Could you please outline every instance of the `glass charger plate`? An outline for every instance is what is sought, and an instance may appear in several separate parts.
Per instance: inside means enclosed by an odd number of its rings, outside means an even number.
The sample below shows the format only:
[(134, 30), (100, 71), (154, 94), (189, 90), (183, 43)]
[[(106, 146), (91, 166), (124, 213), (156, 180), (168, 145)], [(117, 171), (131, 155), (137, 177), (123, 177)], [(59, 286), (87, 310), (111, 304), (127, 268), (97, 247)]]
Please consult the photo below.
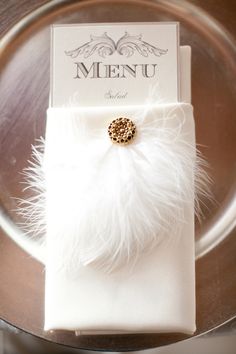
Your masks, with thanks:
[[(43, 264), (44, 258), (44, 249), (40, 248), (37, 243), (26, 237), (17, 225), (21, 221), (15, 212), (16, 206), (15, 198), (22, 198), (22, 177), (20, 173), (27, 165), (31, 150), (31, 144), (45, 132), (45, 120), (49, 94), (50, 62), (50, 25), (54, 23), (125, 22), (142, 21), (180, 21), (180, 44), (192, 46), (192, 99), (195, 113), (197, 144), (209, 162), (213, 181), (212, 191), (216, 202), (206, 204), (203, 210), (204, 217), (201, 224), (196, 223), (197, 317), (197, 331), (195, 335), (203, 333), (234, 317), (236, 312), (236, 289), (234, 272), (236, 245), (233, 229), (236, 214), (235, 181), (236, 121), (234, 117), (235, 106), (236, 81), (235, 46), (232, 39), (222, 26), (199, 8), (184, 1), (109, 1), (96, 1), (52, 1), (40, 7), (17, 23), (11, 30), (2, 37), (0, 48), (1, 81), (0, 86), (0, 152), (1, 174), (0, 179), (1, 201), (0, 219), (4, 235), (8, 235), (20, 246)], [(42, 266), (33, 259), (28, 258), (3, 235), (1, 263), (5, 297), (0, 312), (2, 318), (32, 333), (57, 342), (78, 347), (97, 349), (135, 350), (167, 344), (186, 338), (184, 335), (139, 334), (135, 335), (85, 336), (76, 337), (72, 332), (43, 333), (43, 285)], [(10, 309), (6, 291), (14, 292), (14, 287), (21, 291), (20, 300), (14, 302)], [(32, 308), (33, 314), (27, 311), (27, 299)], [(20, 263), (21, 268), (15, 267), (16, 263)], [(10, 276), (11, 281), (5, 281)]]

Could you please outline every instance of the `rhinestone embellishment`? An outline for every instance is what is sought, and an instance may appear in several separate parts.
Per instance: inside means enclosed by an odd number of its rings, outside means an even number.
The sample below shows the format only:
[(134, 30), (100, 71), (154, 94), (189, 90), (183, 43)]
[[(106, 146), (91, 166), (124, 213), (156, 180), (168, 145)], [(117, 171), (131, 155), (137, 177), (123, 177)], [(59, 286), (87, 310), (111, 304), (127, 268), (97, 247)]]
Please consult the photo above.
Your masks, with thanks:
[(128, 118), (120, 117), (121, 118), (114, 119), (110, 124), (108, 128), (108, 133), (112, 142), (118, 144), (122, 145), (126, 145), (130, 143), (133, 139), (136, 133), (136, 127), (134, 123), (129, 119)]

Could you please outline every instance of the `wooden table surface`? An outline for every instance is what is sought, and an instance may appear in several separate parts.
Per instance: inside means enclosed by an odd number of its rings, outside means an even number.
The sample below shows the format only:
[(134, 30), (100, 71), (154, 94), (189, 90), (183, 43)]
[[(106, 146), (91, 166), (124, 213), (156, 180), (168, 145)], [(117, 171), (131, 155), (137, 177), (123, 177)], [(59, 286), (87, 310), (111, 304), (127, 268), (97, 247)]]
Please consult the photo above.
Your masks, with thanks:
[[(77, 337), (71, 332), (58, 331), (53, 333), (47, 333), (43, 331), (44, 311), (44, 270), (43, 265), (31, 258), (23, 251), (0, 230), (0, 259), (1, 263), (0, 272), (0, 318), (28, 332), (51, 341), (76, 347), (103, 350), (135, 350), (154, 347), (169, 343), (175, 342), (187, 336), (177, 334), (169, 335), (145, 334), (98, 336), (85, 336)], [(226, 278), (232, 276), (228, 269), (236, 269), (236, 242), (231, 241), (236, 237), (235, 232), (211, 252), (211, 257), (204, 257), (197, 261), (196, 265), (197, 277), (197, 306), (202, 310), (197, 319), (198, 334), (215, 327), (230, 317), (232, 313), (236, 314), (236, 281), (229, 280), (225, 282)], [(42, 0), (0, 0), (0, 34), (2, 35), (24, 16), (48, 1)], [(236, 0), (191, 0), (192, 3), (204, 9), (220, 22), (224, 24), (225, 28), (236, 38)], [(229, 152), (229, 164), (233, 163), (236, 150)], [(213, 294), (214, 282), (218, 282), (217, 292)], [(226, 185), (231, 182), (229, 175)], [(4, 199), (2, 191), (0, 197)], [(229, 141), (233, 139), (230, 134)], [(222, 183), (221, 187), (223, 192), (224, 188)], [(17, 100), (16, 96), (11, 100)], [(227, 302), (222, 300), (227, 298)], [(46, 98), (44, 101), (46, 106)]]

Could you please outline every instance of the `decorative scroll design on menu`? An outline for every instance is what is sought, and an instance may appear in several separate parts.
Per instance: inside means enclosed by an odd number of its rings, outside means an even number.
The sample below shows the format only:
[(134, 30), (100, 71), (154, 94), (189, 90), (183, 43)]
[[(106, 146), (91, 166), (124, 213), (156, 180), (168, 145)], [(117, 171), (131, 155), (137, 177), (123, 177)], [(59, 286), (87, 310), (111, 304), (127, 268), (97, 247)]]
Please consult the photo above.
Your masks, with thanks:
[(155, 46), (147, 42), (142, 40), (142, 35), (132, 36), (127, 32), (116, 42), (104, 32), (103, 36), (98, 36), (90, 35), (90, 41), (84, 44), (73, 50), (65, 51), (65, 55), (71, 56), (71, 58), (75, 58), (81, 54), (85, 59), (91, 56), (95, 53), (104, 58), (111, 55), (116, 52), (121, 55), (126, 57), (130, 57), (136, 52), (145, 57), (147, 57), (152, 54), (158, 57), (167, 53), (168, 49), (162, 49)]

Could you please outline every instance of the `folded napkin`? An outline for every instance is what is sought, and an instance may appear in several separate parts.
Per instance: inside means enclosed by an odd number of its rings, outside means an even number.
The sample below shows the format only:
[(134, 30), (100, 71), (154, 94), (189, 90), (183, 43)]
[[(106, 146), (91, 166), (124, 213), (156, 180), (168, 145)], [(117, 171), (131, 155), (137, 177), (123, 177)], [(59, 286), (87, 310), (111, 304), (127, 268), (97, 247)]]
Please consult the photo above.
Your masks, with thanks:
[[(130, 252), (123, 251), (119, 244), (101, 251), (96, 236), (95, 219), (100, 231), (104, 222), (104, 232), (107, 232), (109, 209), (103, 217), (104, 203), (114, 198), (117, 186), (104, 175), (106, 182), (104, 200), (97, 198), (98, 194), (103, 187), (101, 182), (102, 178), (91, 165), (99, 156), (104, 158), (99, 163), (107, 164), (107, 152), (115, 148), (107, 135), (107, 128), (112, 119), (118, 117), (128, 117), (136, 123), (138, 133), (133, 143), (126, 147), (118, 147), (120, 159), (125, 159), (123, 155), (130, 151), (129, 161), (134, 156), (134, 151), (145, 151), (141, 159), (148, 159), (148, 148), (151, 158), (146, 171), (136, 169), (138, 173), (150, 180), (152, 172), (156, 174), (159, 185), (163, 188), (159, 195), (171, 190), (169, 175), (174, 175), (170, 165), (170, 173), (164, 168), (166, 161), (160, 162), (160, 176), (158, 176), (158, 166), (153, 166), (153, 161), (161, 161), (161, 156), (152, 156), (148, 139), (157, 147), (152, 133), (164, 127), (164, 138), (169, 158), (173, 152), (173, 159), (179, 148), (184, 158), (191, 159), (194, 167), (195, 153), (195, 132), (192, 105), (183, 102), (176, 104), (133, 107), (72, 108), (52, 108), (48, 110), (44, 159), (46, 186), (46, 253), (45, 316), (45, 330), (63, 329), (79, 331), (83, 333), (138, 332), (176, 332), (193, 333), (195, 329), (194, 209), (194, 168), (180, 168), (183, 177), (173, 190), (173, 195), (187, 180), (187, 186), (182, 198), (178, 193), (175, 218), (172, 198), (170, 204), (170, 216), (168, 222), (168, 207), (162, 212), (162, 204), (158, 205), (156, 219), (165, 220), (159, 223), (152, 217), (149, 230), (161, 224), (161, 239), (154, 242), (150, 235), (142, 233), (140, 229), (146, 221), (142, 214), (142, 203), (137, 217), (126, 222), (130, 230), (134, 230), (133, 221), (137, 223), (137, 234), (141, 234), (142, 238), (141, 246), (135, 248), (140, 240), (131, 239)], [(182, 101), (188, 102), (190, 98), (190, 77), (189, 70), (181, 72), (181, 93)], [(190, 60), (189, 47), (181, 50), (181, 65), (190, 68)], [(89, 242), (100, 250), (95, 255), (95, 262), (91, 261)], [(143, 192), (143, 210), (149, 210), (151, 215), (156, 201), (149, 207)], [(112, 177), (113, 168), (117, 169), (113, 159), (107, 170)], [(86, 200), (84, 187), (92, 186), (87, 195), (96, 197)], [(76, 234), (80, 239), (80, 231), (84, 241), (77, 244)], [(124, 172), (128, 185), (130, 175)], [(85, 216), (86, 222), (83, 226), (81, 215)], [(111, 250), (119, 255), (112, 257)], [(93, 232), (86, 235), (86, 229)], [(121, 242), (127, 246), (127, 239)], [(77, 172), (68, 174), (68, 170)], [(101, 209), (97, 201), (101, 200)], [(121, 234), (130, 235), (127, 231)], [(116, 262), (113, 268), (112, 259)], [(178, 167), (174, 159), (173, 165)], [(98, 210), (94, 210), (93, 202)], [(114, 247), (119, 247), (119, 253)], [(117, 191), (124, 190), (117, 187)], [(178, 158), (182, 161), (179, 153)]]
[[(48, 111), (45, 156), (47, 190), (46, 194), (47, 206), (47, 241), (45, 329), (55, 329), (59, 328), (79, 330), (155, 331), (190, 332), (194, 331), (194, 215), (193, 168), (180, 172), (185, 174), (182, 182), (188, 181), (190, 188), (184, 202), (176, 200), (176, 212), (178, 216), (176, 220), (169, 216), (165, 206), (164, 215), (159, 207), (157, 217), (164, 218), (167, 212), (167, 233), (157, 245), (153, 245), (149, 251), (138, 254), (135, 263), (131, 260), (122, 262), (122, 258), (115, 269), (110, 270), (93, 264), (83, 265), (83, 260), (89, 253), (90, 249), (83, 242), (94, 244), (99, 248), (96, 231), (104, 228), (104, 243), (106, 238), (109, 210), (105, 211), (102, 199), (98, 195), (103, 188), (100, 177), (86, 164), (96, 163), (96, 158), (101, 155), (103, 159), (103, 165), (99, 162), (101, 170), (104, 164), (112, 164), (108, 156), (108, 145), (112, 143), (102, 135), (101, 146), (90, 141), (98, 130), (105, 133), (112, 116), (127, 116), (134, 120), (138, 116), (136, 107), (112, 107), (98, 110), (52, 109)], [(191, 105), (182, 103), (178, 104), (145, 108), (145, 124), (152, 128), (156, 122), (167, 120), (165, 127), (167, 131), (176, 131), (176, 123), (180, 130), (177, 138), (171, 134), (167, 137), (173, 145), (173, 152), (184, 141), (181, 152), (185, 155), (191, 155), (194, 144), (194, 124)], [(142, 216), (149, 218), (146, 211), (153, 214), (152, 199), (147, 207), (144, 193), (141, 203), (140, 220), (131, 210), (125, 226), (132, 232), (132, 227), (138, 227), (137, 234), (145, 221)], [(109, 177), (102, 175), (106, 184), (104, 199), (109, 208), (109, 198), (119, 198), (121, 191), (116, 184), (108, 181), (113, 172), (106, 168)], [(161, 194), (170, 193), (172, 186), (164, 186), (172, 183), (168, 176), (168, 164), (165, 170), (160, 163), (159, 169)], [(146, 149), (141, 136), (128, 149), (140, 149), (145, 155)], [(83, 141), (80, 145), (82, 152), (78, 152), (76, 131), (81, 131), (81, 127), (85, 129), (80, 137)], [(120, 154), (126, 154), (127, 147), (111, 146), (115, 153), (112, 158), (117, 158), (116, 149), (120, 149)], [(147, 164), (146, 177), (148, 182), (153, 169), (152, 164)], [(86, 129), (81, 123), (81, 116), (88, 122)], [(174, 212), (173, 205), (169, 205), (169, 213)], [(106, 253), (102, 253), (99, 259), (104, 256), (109, 266)], [(130, 248), (134, 248), (135, 240), (131, 240)], [(130, 174), (125, 175), (129, 184)], [(119, 230), (117, 224), (114, 220), (113, 225)], [(98, 213), (97, 224), (93, 225)], [(149, 234), (142, 236), (148, 240)], [(117, 250), (107, 249), (110, 253)], [(146, 144), (152, 143), (147, 139)], [(82, 237), (82, 242), (77, 241)], [(171, 199), (170, 204), (175, 201)]]

